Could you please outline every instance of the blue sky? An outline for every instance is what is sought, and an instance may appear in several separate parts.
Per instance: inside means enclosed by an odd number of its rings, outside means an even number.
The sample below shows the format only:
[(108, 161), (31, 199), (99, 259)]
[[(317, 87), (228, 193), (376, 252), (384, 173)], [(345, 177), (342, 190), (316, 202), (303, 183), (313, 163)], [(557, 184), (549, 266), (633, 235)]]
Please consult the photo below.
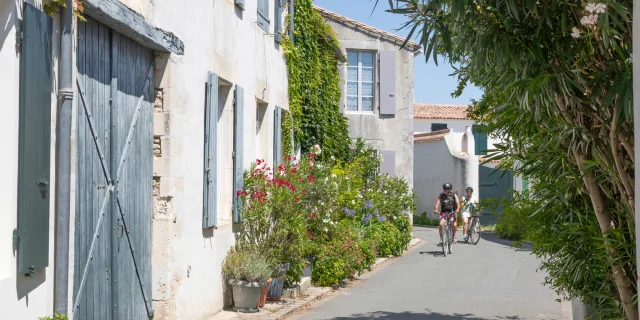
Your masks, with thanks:
[[(479, 99), (482, 94), (480, 89), (473, 87), (468, 87), (459, 98), (452, 98), (451, 94), (457, 87), (457, 79), (449, 75), (453, 73), (453, 69), (446, 63), (438, 58), (439, 66), (436, 66), (432, 59), (425, 61), (425, 55), (421, 54), (414, 59), (415, 103), (449, 104), (468, 104), (471, 99)], [(369, 25), (404, 37), (408, 36), (409, 29), (398, 30), (406, 21), (406, 17), (385, 12), (389, 5), (387, 0), (380, 0), (375, 12), (371, 15), (375, 0), (315, 0), (314, 4), (336, 13), (359, 21)]]

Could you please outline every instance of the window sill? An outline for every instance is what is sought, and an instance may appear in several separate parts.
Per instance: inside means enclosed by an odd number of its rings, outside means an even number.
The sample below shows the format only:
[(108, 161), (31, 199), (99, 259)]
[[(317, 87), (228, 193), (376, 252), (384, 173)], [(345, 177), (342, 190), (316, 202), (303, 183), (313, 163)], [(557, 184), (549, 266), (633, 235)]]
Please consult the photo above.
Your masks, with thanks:
[(350, 115), (376, 115), (376, 113), (372, 111), (346, 111), (345, 114)]

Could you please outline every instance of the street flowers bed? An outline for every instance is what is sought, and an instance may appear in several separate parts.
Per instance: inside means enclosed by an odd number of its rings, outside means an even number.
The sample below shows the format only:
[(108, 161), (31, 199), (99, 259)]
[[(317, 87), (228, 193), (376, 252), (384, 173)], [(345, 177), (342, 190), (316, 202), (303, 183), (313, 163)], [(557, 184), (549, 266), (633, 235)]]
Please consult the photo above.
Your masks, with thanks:
[(404, 179), (376, 176), (378, 157), (360, 141), (356, 149), (347, 162), (317, 161), (317, 154), (323, 152), (319, 146), (313, 146), (311, 153), (299, 159), (287, 157), (285, 163), (272, 168), (259, 158), (245, 173), (244, 190), (237, 190), (237, 195), (243, 203), (241, 214), (243, 223), (238, 242), (252, 245), (274, 265), (290, 264), (286, 277), (289, 285), (299, 282), (305, 265), (310, 260), (315, 262), (311, 278), (317, 285), (332, 286), (370, 268), (377, 256), (400, 255), (407, 246), (411, 238), (410, 214), (414, 212), (414, 196)]

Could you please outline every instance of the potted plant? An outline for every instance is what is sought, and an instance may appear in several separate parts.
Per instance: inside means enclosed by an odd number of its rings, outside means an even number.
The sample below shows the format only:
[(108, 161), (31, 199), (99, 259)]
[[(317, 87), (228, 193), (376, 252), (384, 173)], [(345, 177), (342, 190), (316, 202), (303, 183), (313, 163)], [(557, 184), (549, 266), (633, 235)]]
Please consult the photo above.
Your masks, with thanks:
[(285, 263), (278, 266), (276, 273), (269, 287), (267, 295), (267, 301), (277, 301), (281, 300), (282, 295), (286, 278), (286, 274), (289, 268), (289, 263)]
[(232, 287), (232, 291), (234, 310), (244, 312), (258, 312), (257, 306), (260, 299), (262, 288), (266, 286), (266, 281), (273, 272), (273, 268), (265, 258), (249, 247), (238, 247), (230, 250), (223, 264), (222, 270), (229, 283)]
[(266, 281), (266, 283), (261, 289), (261, 293), (257, 307), (260, 308), (264, 306), (266, 302), (268, 291), (269, 287), (272, 282), (272, 278), (268, 278)]

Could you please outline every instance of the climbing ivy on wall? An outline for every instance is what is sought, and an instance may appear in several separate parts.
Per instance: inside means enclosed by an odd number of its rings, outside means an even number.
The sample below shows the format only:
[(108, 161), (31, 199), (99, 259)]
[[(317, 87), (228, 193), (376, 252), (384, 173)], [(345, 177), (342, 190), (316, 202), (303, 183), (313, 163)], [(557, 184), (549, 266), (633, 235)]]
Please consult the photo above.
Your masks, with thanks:
[[(341, 63), (336, 48), (340, 47), (333, 30), (326, 24), (318, 12), (313, 9), (312, 0), (295, 0), (294, 27), (294, 44), (287, 36), (283, 41), (289, 76), (288, 84), (289, 100), (289, 106), (294, 118), (294, 136), (296, 145), (300, 145), (303, 153), (307, 152), (317, 143), (322, 149), (321, 156), (325, 158), (334, 157), (338, 159), (345, 159), (348, 153), (350, 143), (347, 120), (339, 113), (339, 106), (341, 93), (340, 78), (337, 66)], [(282, 127), (284, 150), (286, 154), (291, 154), (291, 117), (283, 117)]]

